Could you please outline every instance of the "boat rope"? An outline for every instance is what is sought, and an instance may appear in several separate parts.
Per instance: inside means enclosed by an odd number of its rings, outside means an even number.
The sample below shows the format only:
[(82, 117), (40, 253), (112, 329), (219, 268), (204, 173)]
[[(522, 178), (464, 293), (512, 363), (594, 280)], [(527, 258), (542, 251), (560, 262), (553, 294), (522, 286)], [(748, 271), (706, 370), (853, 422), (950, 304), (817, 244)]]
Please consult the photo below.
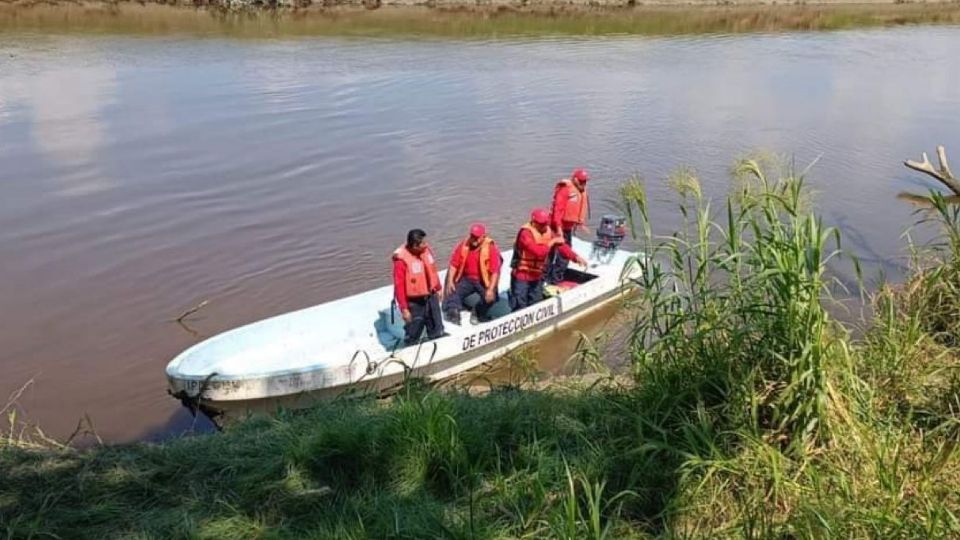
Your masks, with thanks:
[(351, 372), (352, 374), (352, 367), (358, 355), (362, 354), (365, 358), (367, 363), (365, 369), (366, 375), (372, 375), (376, 370), (378, 366), (377, 362), (372, 360), (369, 355), (366, 351), (362, 349), (357, 349), (353, 355), (350, 360)]
[[(395, 354), (396, 347), (390, 354), (380, 365), (381, 369), (392, 363), (396, 363), (401, 365), (404, 371), (404, 377), (407, 379), (419, 363), (420, 356), (424, 343), (423, 338), (418, 342), (416, 351), (412, 365), (408, 364)], [(429, 341), (432, 348), (427, 364), (432, 363), (438, 351), (438, 346), (436, 341)]]
[(195, 419), (197, 411), (201, 412), (213, 421), (218, 430), (222, 428), (216, 420), (219, 413), (211, 409), (202, 403), (205, 392), (209, 389), (211, 379), (219, 374), (216, 372), (212, 372), (201, 381), (199, 388), (196, 394), (191, 396), (185, 389), (175, 392), (167, 390), (168, 394), (179, 400), (184, 407), (188, 409)]
[[(417, 350), (411, 370), (416, 368), (424, 342), (421, 338), (418, 344)], [(436, 341), (430, 341), (430, 343), (433, 347), (430, 357), (426, 364), (431, 364), (438, 350)]]

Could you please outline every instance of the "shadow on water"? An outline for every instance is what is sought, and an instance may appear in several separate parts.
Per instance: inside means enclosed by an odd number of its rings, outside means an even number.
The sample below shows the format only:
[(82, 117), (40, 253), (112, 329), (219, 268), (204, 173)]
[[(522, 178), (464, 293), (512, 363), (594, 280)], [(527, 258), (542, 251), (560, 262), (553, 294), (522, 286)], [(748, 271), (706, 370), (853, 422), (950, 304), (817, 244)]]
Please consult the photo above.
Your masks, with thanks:
[(137, 439), (146, 442), (162, 442), (181, 437), (214, 433), (219, 429), (207, 414), (200, 412), (193, 414), (185, 407), (177, 407), (167, 420), (163, 423), (149, 428), (139, 435)]
[(623, 372), (629, 364), (626, 342), (629, 331), (630, 312), (620, 304), (610, 304), (578, 320), (575, 327), (565, 327), (552, 334), (498, 359), (456, 376), (443, 382), (444, 386), (462, 387), (481, 391), (501, 387), (520, 387), (548, 383), (554, 379), (587, 374)]
[[(929, 195), (924, 195), (908, 192), (902, 192), (897, 195), (897, 199), (908, 202), (918, 207), (918, 209), (933, 209)], [(960, 195), (951, 195), (943, 197), (945, 202), (952, 205), (960, 204)]]

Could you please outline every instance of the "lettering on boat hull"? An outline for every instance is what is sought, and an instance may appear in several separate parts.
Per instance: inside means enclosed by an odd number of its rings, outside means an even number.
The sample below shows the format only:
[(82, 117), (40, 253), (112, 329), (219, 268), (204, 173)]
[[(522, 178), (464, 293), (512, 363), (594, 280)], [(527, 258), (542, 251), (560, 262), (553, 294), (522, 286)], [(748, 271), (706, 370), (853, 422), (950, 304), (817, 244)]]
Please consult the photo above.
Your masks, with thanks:
[(188, 393), (196, 395), (202, 390), (211, 390), (228, 394), (236, 392), (242, 389), (244, 385), (244, 381), (236, 380), (210, 380), (206, 381), (197, 379), (187, 379), (182, 381), (182, 386)]
[(463, 338), (462, 351), (467, 351), (498, 340), (505, 337), (557, 316), (557, 305), (552, 303), (531, 312), (509, 317), (505, 321), (490, 328), (476, 332)]

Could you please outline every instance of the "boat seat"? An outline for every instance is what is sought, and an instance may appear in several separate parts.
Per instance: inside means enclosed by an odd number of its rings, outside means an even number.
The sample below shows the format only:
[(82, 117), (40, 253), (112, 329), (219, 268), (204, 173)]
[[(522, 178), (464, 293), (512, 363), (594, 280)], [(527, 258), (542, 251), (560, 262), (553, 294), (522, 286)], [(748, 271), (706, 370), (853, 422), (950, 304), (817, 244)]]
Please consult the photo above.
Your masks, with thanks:
[[(402, 348), (405, 337), (405, 324), (399, 309), (391, 302), (390, 307), (379, 311), (377, 319), (374, 323), (377, 339), (384, 348), (389, 351), (396, 349)], [(391, 318), (391, 311), (394, 313)]]
[(556, 284), (548, 284), (544, 286), (544, 296), (547, 298), (558, 296), (565, 291), (576, 287), (580, 284), (572, 281), (562, 281)]
[[(389, 307), (379, 311), (374, 326), (378, 340), (385, 349), (392, 350), (402, 343), (405, 337), (404, 323), (399, 309), (392, 302)], [(511, 313), (507, 292), (501, 292), (488, 313), (491, 319), (502, 317)], [(480, 301), (480, 296), (475, 293), (464, 298), (464, 304), (468, 318), (470, 314)], [(394, 313), (391, 319), (391, 309)]]
[[(389, 307), (378, 312), (378, 317), (374, 324), (378, 340), (388, 351), (398, 347), (403, 341), (405, 336), (404, 323), (402, 316), (396, 305), (392, 303)], [(391, 318), (391, 311), (393, 311), (393, 315)]]

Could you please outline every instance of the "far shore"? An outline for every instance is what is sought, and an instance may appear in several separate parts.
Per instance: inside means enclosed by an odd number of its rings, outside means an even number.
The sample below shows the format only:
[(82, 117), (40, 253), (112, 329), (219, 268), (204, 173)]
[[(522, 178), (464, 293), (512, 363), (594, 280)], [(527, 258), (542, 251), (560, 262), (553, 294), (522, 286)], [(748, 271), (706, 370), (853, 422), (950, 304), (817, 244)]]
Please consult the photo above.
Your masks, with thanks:
[(227, 35), (237, 37), (266, 37), (308, 35), (380, 36), (409, 35), (463, 37), (496, 37), (518, 35), (666, 35), (823, 30), (930, 24), (960, 24), (960, 1), (912, 3), (899, 0), (862, 0), (854, 4), (831, 0), (797, 3), (692, 0), (688, 1), (582, 0), (204, 0), (197, 2), (137, 2), (0, 0), (0, 32), (172, 34)]

